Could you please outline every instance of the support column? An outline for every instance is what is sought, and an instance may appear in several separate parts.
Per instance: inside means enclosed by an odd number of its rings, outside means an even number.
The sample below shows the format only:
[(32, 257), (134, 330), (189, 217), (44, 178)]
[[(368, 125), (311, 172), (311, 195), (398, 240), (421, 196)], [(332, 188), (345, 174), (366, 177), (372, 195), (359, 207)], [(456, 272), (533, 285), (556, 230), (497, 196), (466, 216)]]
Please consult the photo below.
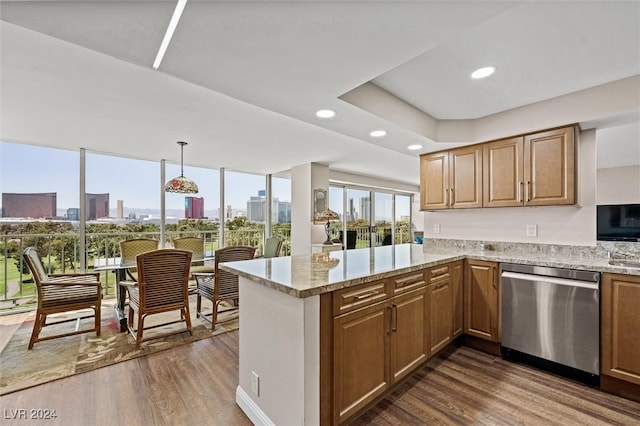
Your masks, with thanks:
[(310, 163), (292, 167), (291, 172), (291, 255), (307, 255), (311, 254), (311, 244), (316, 243), (322, 243), (326, 238), (324, 231), (324, 225), (314, 225), (312, 220), (313, 216), (313, 193), (314, 189), (325, 189), (328, 193), (329, 181), (329, 166), (313, 163)]

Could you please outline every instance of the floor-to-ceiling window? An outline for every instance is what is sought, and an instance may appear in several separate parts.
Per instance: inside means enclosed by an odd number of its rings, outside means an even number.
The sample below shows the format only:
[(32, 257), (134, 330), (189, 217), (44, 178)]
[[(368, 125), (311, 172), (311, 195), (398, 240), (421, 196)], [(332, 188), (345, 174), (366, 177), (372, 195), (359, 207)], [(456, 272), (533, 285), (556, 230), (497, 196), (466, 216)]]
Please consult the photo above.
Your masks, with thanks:
[(272, 220), (271, 232), (272, 236), (280, 236), (284, 241), (283, 247), (281, 254), (286, 255), (290, 254), (291, 218), (291, 179), (271, 176), (272, 200), (271, 222)]
[(401, 192), (383, 191), (361, 187), (350, 187), (346, 185), (331, 185), (329, 189), (329, 198), (330, 208), (340, 214), (341, 222), (333, 226), (339, 229), (339, 236), (342, 240), (342, 226), (346, 227), (347, 231), (346, 244), (348, 248), (358, 248), (411, 242), (410, 228), (411, 220), (411, 207), (412, 197), (411, 193)]
[[(205, 247), (205, 255), (210, 256), (219, 246), (219, 230), (221, 213), (220, 204), (220, 177), (219, 170), (199, 167), (184, 166), (184, 176), (194, 181), (198, 187), (198, 193), (188, 194), (165, 192), (165, 218), (166, 244), (170, 244), (174, 238), (190, 236), (203, 238)], [(180, 165), (166, 163), (165, 176), (167, 180), (180, 176), (181, 171)]]
[(264, 238), (264, 232), (266, 217), (266, 176), (230, 171), (225, 171), (225, 186), (224, 190), (225, 202), (224, 212), (225, 222), (225, 245), (248, 245), (258, 247), (258, 253), (262, 249)]
[(22, 261), (22, 253), (27, 246), (36, 247), (47, 272), (77, 271), (79, 267), (78, 237), (79, 185), (79, 155), (77, 151), (49, 148), (38, 146), (0, 142), (0, 206), (2, 214), (0, 244), (0, 309), (32, 304), (36, 302), (34, 284), (26, 266)]

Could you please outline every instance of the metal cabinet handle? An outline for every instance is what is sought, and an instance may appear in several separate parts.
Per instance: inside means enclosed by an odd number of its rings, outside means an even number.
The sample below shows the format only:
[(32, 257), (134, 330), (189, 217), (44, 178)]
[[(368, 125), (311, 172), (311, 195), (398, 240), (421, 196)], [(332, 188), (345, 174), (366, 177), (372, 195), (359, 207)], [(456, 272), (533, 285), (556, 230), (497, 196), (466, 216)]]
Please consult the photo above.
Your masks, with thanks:
[(521, 191), (522, 193), (523, 182), (519, 182), (518, 184), (517, 193), (517, 202), (522, 202), (522, 196)]
[(394, 304), (390, 307), (392, 307), (391, 318), (391, 330), (392, 332), (396, 332), (397, 330), (397, 306), (398, 305)]
[(450, 190), (450, 206), (453, 206), (455, 203), (455, 195), (454, 190), (452, 187)]
[(450, 199), (449, 192), (449, 188), (445, 188), (445, 205), (448, 206), (450, 205)]
[(527, 202), (530, 201), (530, 183), (531, 182), (527, 181), (526, 186), (526, 200)]
[(362, 300), (368, 298), (377, 294), (379, 294), (380, 293), (376, 290), (374, 290), (367, 293), (356, 295), (353, 297), (357, 300)]
[(393, 306), (387, 306), (387, 308), (385, 309), (389, 310), (389, 319), (387, 331), (387, 334), (391, 334), (392, 330), (393, 316)]

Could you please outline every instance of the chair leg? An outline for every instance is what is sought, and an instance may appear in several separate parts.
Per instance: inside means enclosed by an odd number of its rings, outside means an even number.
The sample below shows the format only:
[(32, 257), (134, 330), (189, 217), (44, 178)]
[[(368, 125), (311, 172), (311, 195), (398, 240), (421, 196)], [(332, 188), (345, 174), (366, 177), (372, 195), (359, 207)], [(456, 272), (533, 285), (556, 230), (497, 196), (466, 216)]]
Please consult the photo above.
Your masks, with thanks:
[(188, 305), (180, 310), (186, 322), (187, 328), (189, 332), (189, 335), (192, 336), (192, 324), (191, 322), (189, 309)]
[(212, 322), (212, 330), (215, 330), (216, 322), (217, 322), (218, 306), (220, 302), (220, 300), (219, 300), (214, 303), (213, 303)]
[(94, 318), (96, 331), (96, 335), (99, 337), (101, 334), (101, 301), (99, 301), (95, 309), (95, 314)]
[(39, 309), (36, 313), (36, 314), (33, 331), (28, 345), (28, 350), (32, 349), (35, 343), (38, 339), (38, 337), (43, 325), (43, 321), (47, 318), (41, 313)]
[(202, 299), (200, 294), (198, 293), (196, 296), (196, 316), (197, 318), (202, 316), (201, 311)]
[(144, 316), (138, 313), (138, 323), (137, 321), (138, 326), (137, 330), (136, 341), (135, 349), (138, 350), (142, 339), (143, 331)]

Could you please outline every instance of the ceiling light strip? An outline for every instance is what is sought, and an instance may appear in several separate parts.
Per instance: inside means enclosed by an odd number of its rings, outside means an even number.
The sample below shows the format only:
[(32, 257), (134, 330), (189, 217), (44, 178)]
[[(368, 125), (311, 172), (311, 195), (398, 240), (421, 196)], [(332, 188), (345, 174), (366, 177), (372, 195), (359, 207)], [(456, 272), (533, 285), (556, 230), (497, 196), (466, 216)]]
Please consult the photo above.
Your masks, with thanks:
[(182, 13), (186, 5), (187, 0), (178, 0), (177, 4), (162, 42), (154, 62), (153, 65), (153, 69), (156, 70), (158, 69), (166, 51), (171, 40), (174, 32), (180, 19)]

